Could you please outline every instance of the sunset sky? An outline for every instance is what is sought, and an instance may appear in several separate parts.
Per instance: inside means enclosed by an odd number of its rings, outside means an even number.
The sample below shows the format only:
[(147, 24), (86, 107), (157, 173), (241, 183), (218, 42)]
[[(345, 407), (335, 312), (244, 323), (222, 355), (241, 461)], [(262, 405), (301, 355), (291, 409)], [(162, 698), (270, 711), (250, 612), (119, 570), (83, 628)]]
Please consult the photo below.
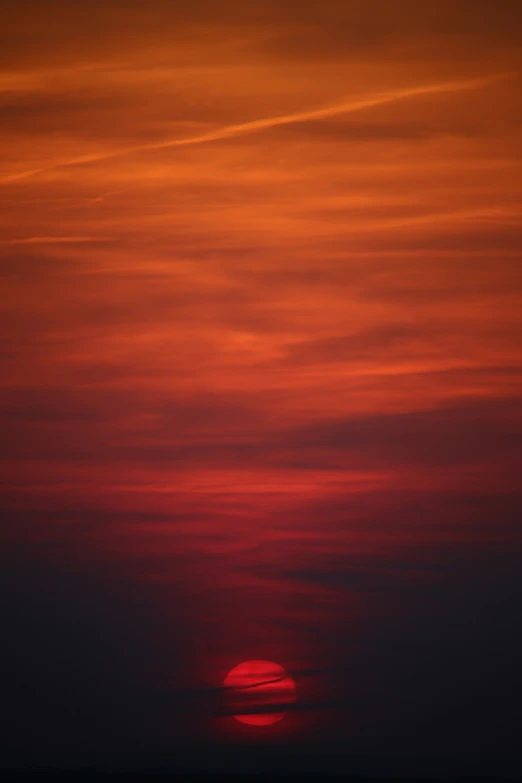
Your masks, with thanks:
[[(521, 4), (515, 0), (214, 0), (15, 0), (4, 7), (0, 36), (0, 137), (3, 504), (1, 583), (8, 726), (7, 758), (167, 751), (181, 742), (215, 746), (262, 742), (344, 747), (354, 760), (372, 756), (374, 766), (415, 759), (424, 773), (448, 759), (467, 768), (522, 769), (519, 749), (521, 710), (522, 515)], [(266, 659), (284, 666), (297, 683), (297, 707), (271, 727), (245, 726), (223, 713), (220, 688), (228, 670), (248, 659)]]

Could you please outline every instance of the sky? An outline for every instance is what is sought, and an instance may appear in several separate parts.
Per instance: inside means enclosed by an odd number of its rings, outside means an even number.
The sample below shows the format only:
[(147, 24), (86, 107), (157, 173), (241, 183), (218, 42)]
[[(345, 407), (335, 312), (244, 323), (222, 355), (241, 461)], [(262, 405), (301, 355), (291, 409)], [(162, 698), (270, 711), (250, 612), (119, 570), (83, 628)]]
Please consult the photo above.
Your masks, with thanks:
[[(75, 0), (18, 0), (4, 6), (0, 37), (0, 243), (2, 350), (1, 396), (2, 466), (1, 596), (5, 759), (22, 764), (49, 757), (58, 764), (98, 756), (158, 758), (178, 747), (230, 749), (232, 762), (247, 747), (275, 747), (295, 760), (311, 747), (336, 754), (342, 769), (385, 773), (409, 764), (423, 774), (454, 770), (520, 773), (522, 554), (522, 468), (521, 51), (522, 8), (516, 0), (321, 0), (214, 0)], [(222, 684), (228, 670), (250, 659), (275, 661), (295, 680), (297, 699), (282, 721), (263, 727), (239, 723), (225, 709)]]

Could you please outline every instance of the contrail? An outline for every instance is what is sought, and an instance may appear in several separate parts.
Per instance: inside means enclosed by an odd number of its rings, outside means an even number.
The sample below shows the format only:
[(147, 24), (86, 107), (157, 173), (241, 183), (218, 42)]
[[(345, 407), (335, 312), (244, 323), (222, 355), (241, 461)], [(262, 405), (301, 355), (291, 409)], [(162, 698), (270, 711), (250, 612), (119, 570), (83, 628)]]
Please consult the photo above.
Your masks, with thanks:
[(476, 89), (512, 75), (502, 74), (493, 77), (441, 83), (391, 91), (355, 101), (336, 104), (331, 106), (255, 120), (223, 127), (203, 134), (181, 139), (169, 139), (162, 142), (131, 146), (109, 152), (87, 155), (69, 159), (4, 177), (0, 179), (0, 183), (6, 183), (31, 177), (49, 171), (67, 167), (99, 162), (138, 153), (177, 147), (196, 145), (231, 138), (280, 126), (364, 111), (370, 108), (430, 94), (447, 93)]
[(26, 245), (65, 244), (88, 243), (110, 241), (111, 237), (103, 236), (104, 237), (84, 236), (38, 236), (34, 237), (1, 239), (0, 244), (15, 245)]

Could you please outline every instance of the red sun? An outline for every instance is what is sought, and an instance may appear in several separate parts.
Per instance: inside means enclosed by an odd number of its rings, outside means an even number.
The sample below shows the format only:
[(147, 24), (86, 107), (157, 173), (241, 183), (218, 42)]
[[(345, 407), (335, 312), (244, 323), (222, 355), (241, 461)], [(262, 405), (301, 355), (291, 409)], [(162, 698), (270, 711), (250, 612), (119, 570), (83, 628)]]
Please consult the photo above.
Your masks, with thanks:
[(237, 720), (246, 724), (259, 726), (272, 724), (282, 719), (286, 713), (284, 707), (296, 702), (296, 689), (294, 680), (290, 677), (284, 668), (277, 664), (266, 660), (250, 660), (242, 663), (233, 668), (227, 675), (224, 681), (225, 697), (228, 712)]

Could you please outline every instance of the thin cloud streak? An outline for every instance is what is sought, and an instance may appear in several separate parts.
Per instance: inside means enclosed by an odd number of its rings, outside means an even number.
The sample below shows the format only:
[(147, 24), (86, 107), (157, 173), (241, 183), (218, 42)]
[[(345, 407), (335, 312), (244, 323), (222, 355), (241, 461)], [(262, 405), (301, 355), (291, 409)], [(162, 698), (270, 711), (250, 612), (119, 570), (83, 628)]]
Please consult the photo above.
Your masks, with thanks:
[(37, 237), (16, 238), (0, 240), (0, 244), (11, 245), (32, 245), (55, 244), (95, 243), (109, 241), (110, 237), (96, 236), (41, 236)]
[(510, 77), (509, 72), (486, 78), (441, 83), (383, 93), (354, 102), (338, 104), (323, 108), (272, 117), (226, 126), (211, 132), (183, 139), (172, 139), (151, 144), (136, 145), (107, 153), (86, 155), (18, 173), (0, 179), (0, 183), (4, 184), (34, 176), (62, 168), (100, 162), (139, 153), (170, 148), (195, 145), (232, 138), (280, 126), (359, 112), (378, 106), (427, 95), (449, 93), (478, 89), (482, 87)]

